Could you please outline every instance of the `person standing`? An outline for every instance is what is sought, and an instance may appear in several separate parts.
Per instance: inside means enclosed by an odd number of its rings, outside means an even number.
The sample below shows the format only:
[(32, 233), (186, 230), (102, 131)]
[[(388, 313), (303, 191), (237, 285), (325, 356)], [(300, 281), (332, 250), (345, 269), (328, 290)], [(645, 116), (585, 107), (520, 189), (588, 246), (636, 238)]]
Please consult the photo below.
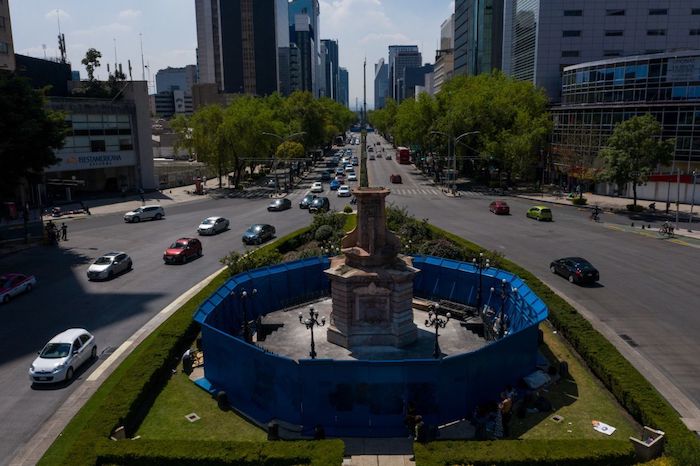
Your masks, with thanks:
[(62, 223), (61, 228), (61, 238), (63, 241), (67, 241), (67, 225), (64, 223)]
[(145, 204), (144, 190), (142, 189), (140, 189), (139, 192), (140, 198), (142, 203)]
[(502, 392), (500, 398), (501, 398), (498, 406), (500, 411), (501, 417), (503, 436), (508, 438), (510, 435), (510, 428), (509, 424), (512, 417), (512, 406), (513, 404), (512, 395), (509, 390), (505, 390), (507, 391)]

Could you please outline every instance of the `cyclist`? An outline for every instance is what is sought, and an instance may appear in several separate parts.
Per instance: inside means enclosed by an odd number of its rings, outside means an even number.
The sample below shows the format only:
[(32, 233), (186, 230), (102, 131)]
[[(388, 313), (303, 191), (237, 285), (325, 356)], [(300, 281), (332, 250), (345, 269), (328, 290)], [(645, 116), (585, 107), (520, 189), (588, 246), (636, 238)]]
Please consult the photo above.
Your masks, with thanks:
[(593, 210), (591, 214), (591, 219), (597, 222), (599, 221), (599, 217), (601, 210), (599, 207), (600, 206), (595, 205)]
[(662, 234), (665, 234), (671, 236), (673, 235), (673, 231), (674, 229), (672, 225), (667, 221), (665, 221), (662, 226), (661, 231)]

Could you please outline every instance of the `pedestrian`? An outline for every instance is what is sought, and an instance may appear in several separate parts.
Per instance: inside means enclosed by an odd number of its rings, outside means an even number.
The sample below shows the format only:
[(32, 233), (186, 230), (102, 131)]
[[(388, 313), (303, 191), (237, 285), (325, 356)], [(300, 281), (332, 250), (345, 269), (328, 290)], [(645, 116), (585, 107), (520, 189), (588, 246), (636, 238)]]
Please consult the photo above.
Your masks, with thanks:
[(416, 419), (417, 417), (415, 405), (412, 401), (408, 403), (406, 415), (404, 423), (407, 428), (409, 434), (409, 438), (414, 437), (415, 431)]
[(415, 435), (414, 440), (420, 443), (427, 443), (427, 427), (421, 416), (417, 415), (415, 418), (416, 422), (415, 429)]
[(145, 204), (144, 190), (142, 189), (139, 190), (139, 194), (141, 201), (141, 202)]
[(61, 228), (61, 238), (63, 241), (67, 241), (67, 225), (64, 223), (62, 223)]
[(507, 389), (500, 394), (501, 399), (498, 406), (501, 414), (501, 418), (503, 434), (504, 437), (510, 437), (510, 428), (509, 424), (512, 417), (512, 407), (513, 401), (510, 394), (508, 389)]

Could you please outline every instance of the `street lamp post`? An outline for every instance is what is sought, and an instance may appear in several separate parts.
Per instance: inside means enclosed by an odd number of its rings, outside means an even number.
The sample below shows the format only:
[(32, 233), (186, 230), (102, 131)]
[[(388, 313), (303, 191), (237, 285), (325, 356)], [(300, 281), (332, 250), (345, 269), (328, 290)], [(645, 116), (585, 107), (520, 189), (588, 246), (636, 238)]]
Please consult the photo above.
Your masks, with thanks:
[[(502, 279), (501, 284), (500, 294), (501, 302), (501, 306), (499, 316), (499, 328), (498, 339), (502, 338), (505, 334), (505, 310), (508, 297), (510, 292), (517, 292), (517, 289), (513, 288), (509, 290), (508, 287), (508, 282), (504, 279)], [(492, 293), (496, 291), (494, 287), (490, 288)]]
[(320, 327), (325, 326), (326, 320), (325, 316), (321, 317), (321, 322), (318, 321), (319, 314), (312, 305), (309, 309), (309, 317), (305, 319), (302, 312), (299, 312), (299, 320), (301, 324), (305, 325), (307, 329), (310, 329), (311, 333), (311, 350), (309, 354), (311, 359), (315, 359), (317, 355), (315, 350), (314, 331), (314, 327), (316, 326)]
[[(247, 306), (247, 302), (249, 297), (254, 297), (257, 293), (257, 289), (253, 288), (250, 293), (250, 294), (245, 290), (242, 291), (239, 296), (241, 300), (241, 303), (243, 311), (243, 331), (244, 341), (251, 344), (252, 338), (250, 334), (249, 319)], [(231, 292), (232, 295), (235, 296), (235, 292)]]
[(477, 268), (478, 272), (478, 283), (476, 299), (477, 307), (477, 312), (480, 312), (482, 304), (482, 278), (483, 270), (490, 268), (490, 261), (487, 257), (486, 259), (482, 251), (477, 258), (473, 258), (472, 261), (473, 265)]
[(435, 340), (433, 356), (436, 360), (440, 358), (441, 352), (439, 345), (439, 328), (445, 328), (451, 317), (449, 311), (446, 315), (446, 319), (441, 319), (438, 314), (439, 304), (434, 304), (429, 307), (428, 317), (425, 321), (426, 327), (435, 327)]
[(457, 191), (456, 186), (456, 144), (464, 137), (480, 133), (480, 131), (473, 131), (464, 133), (456, 137), (444, 132), (438, 131), (431, 131), (430, 134), (439, 134), (448, 138), (448, 162), (450, 165), (450, 170), (452, 178), (451, 189), (452, 194), (456, 195)]
[(693, 188), (691, 198), (691, 206), (689, 219), (688, 232), (692, 232), (693, 211), (694, 209), (695, 199), (695, 195), (696, 183), (698, 174), (697, 173), (695, 169), (692, 173), (693, 179)]

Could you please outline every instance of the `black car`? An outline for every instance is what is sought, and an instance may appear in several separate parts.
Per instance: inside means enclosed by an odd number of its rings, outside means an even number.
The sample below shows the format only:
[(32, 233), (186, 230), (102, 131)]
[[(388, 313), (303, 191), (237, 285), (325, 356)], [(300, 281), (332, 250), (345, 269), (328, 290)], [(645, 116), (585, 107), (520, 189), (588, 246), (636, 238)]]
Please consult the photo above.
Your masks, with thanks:
[(280, 199), (275, 199), (268, 205), (267, 210), (270, 211), (279, 211), (286, 210), (291, 208), (291, 201), (285, 197)]
[(275, 227), (271, 225), (267, 224), (254, 224), (244, 233), (242, 237), (242, 241), (246, 244), (260, 244), (270, 239), (274, 238), (275, 234)]
[(591, 263), (584, 259), (579, 257), (568, 257), (552, 261), (550, 265), (551, 272), (558, 274), (568, 279), (570, 283), (593, 283), (599, 281), (599, 272)]
[(320, 181), (330, 181), (332, 178), (332, 172), (330, 171), (323, 171), (320, 177)]
[(317, 198), (317, 196), (313, 194), (306, 194), (302, 199), (299, 204), (300, 209), (308, 209), (313, 200)]
[(311, 203), (308, 208), (310, 213), (320, 212), (322, 211), (327, 212), (330, 208), (330, 200), (326, 197), (316, 197)]

